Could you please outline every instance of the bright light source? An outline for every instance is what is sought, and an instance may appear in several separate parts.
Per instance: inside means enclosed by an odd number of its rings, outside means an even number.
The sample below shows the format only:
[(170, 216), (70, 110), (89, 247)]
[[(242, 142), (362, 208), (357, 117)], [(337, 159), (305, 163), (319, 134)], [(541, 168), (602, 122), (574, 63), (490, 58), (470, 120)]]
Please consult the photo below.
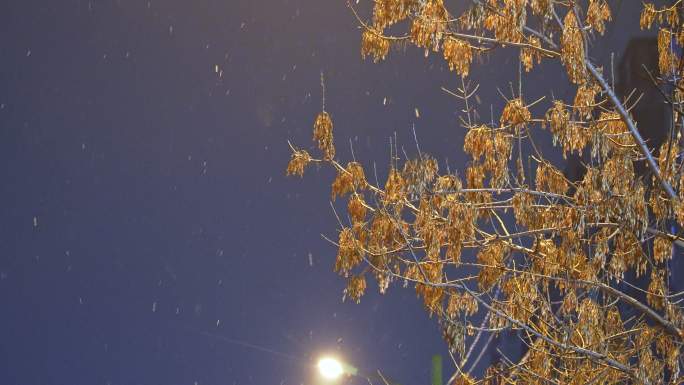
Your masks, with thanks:
[(322, 376), (328, 379), (333, 380), (339, 378), (343, 373), (343, 367), (341, 363), (337, 360), (333, 358), (326, 357), (319, 360), (318, 365), (318, 369)]

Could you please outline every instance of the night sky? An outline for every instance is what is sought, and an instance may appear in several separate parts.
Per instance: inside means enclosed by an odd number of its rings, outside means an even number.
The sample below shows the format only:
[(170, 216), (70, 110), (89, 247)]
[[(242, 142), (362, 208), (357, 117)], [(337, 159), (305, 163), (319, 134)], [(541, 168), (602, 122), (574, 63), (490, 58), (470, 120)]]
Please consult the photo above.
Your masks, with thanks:
[[(283, 175), (289, 156), (288, 139), (302, 148), (312, 148), (311, 125), (322, 104), (320, 73), (326, 76), (326, 108), (333, 117), (339, 158), (350, 160), (349, 139), (357, 159), (370, 168), (375, 161), (382, 181), (389, 161), (389, 137), (394, 135), (410, 155), (415, 153), (412, 129), (414, 124), (422, 150), (436, 155), (442, 168), (463, 169), (466, 161), (462, 151), (464, 129), (458, 125), (458, 101), (439, 89), (459, 87), (460, 81), (434, 53), (426, 60), (418, 49), (394, 50), (386, 63), (363, 62), (359, 53), (359, 29), (344, 0), (177, 0), (61, 1), (11, 0), (0, 3), (0, 255), (0, 385), (316, 384), (316, 376), (309, 362), (324, 352), (334, 352), (368, 373), (378, 368), (403, 384), (428, 383), (431, 354), (447, 354), (436, 321), (427, 316), (413, 290), (394, 285), (383, 297), (372, 284), (359, 305), (341, 300), (345, 281), (332, 271), (336, 251), (320, 234), (336, 239), (337, 224), (329, 205), (331, 171), (309, 167), (303, 180)], [(504, 101), (497, 89), (510, 96), (510, 80), (517, 89), (517, 51), (505, 49), (488, 56), (472, 68), (471, 80), (480, 83), (481, 113), (488, 122), (491, 103), (496, 121)], [(608, 65), (613, 51), (616, 63), (638, 21), (638, 1), (614, 7), (618, 23), (610, 25), (607, 35), (591, 48), (597, 62)], [(575, 95), (559, 65), (550, 63), (523, 77), (525, 100), (554, 96), (569, 101)], [(445, 378), (454, 370), (445, 360)]]

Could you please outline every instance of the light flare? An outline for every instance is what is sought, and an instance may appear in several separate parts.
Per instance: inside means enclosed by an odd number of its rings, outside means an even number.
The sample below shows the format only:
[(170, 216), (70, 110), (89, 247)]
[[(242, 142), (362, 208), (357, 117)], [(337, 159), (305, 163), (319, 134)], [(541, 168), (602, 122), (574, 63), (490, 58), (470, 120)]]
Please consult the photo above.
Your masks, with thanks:
[(334, 380), (338, 378), (342, 375), (344, 371), (343, 366), (339, 361), (333, 358), (329, 357), (324, 357), (319, 360), (317, 365), (319, 370), (320, 374), (327, 379)]

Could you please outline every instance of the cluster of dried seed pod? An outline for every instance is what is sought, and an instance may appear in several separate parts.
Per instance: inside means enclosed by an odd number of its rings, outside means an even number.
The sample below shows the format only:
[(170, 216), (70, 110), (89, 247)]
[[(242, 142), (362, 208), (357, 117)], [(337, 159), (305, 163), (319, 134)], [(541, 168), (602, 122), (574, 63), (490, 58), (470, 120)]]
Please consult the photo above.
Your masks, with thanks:
[[(452, 15), (447, 0), (374, 0), (372, 20), (367, 23), (356, 13), (362, 28), (361, 55), (384, 60), (392, 42), (402, 41), (427, 52), (440, 51), (448, 67), (462, 77), (468, 76), (477, 55), (503, 45), (520, 49), (518, 59), (527, 72), (544, 57), (559, 61), (577, 91), (573, 100), (547, 102), (545, 115), (536, 116), (539, 107), (518, 95), (507, 101), (497, 122), (479, 123), (468, 98), (473, 97), (464, 84), (459, 95), (465, 102), (463, 150), (470, 158), (458, 171), (441, 171), (437, 159), (420, 150), (415, 158), (400, 160), (395, 155), (383, 178), (370, 184), (361, 161), (343, 163), (336, 158), (331, 115), (324, 111), (316, 118), (313, 131), (319, 154), (294, 148), (286, 174), (302, 176), (308, 163), (327, 164), (337, 172), (332, 184), (332, 200), (346, 198), (346, 215), (336, 214), (341, 223), (334, 270), (348, 279), (344, 297), (359, 302), (374, 278), (381, 294), (397, 282), (412, 286), (430, 315), (438, 318), (451, 353), (464, 359), (467, 342), (479, 341), (471, 335), (518, 329), (529, 350), (519, 362), (500, 361), (486, 370), (479, 381), (461, 372), (451, 384), (499, 383), (528, 384), (546, 382), (561, 385), (583, 383), (620, 384), (627, 383), (676, 384), (684, 361), (680, 353), (684, 342), (684, 316), (679, 293), (671, 293), (673, 254), (684, 238), (674, 227), (684, 227), (684, 168), (681, 138), (676, 129), (659, 149), (640, 139), (629, 107), (615, 94), (599, 69), (590, 62), (587, 42), (605, 33), (613, 16), (608, 1), (504, 0), (478, 0), (460, 15)], [(662, 8), (645, 2), (639, 26), (658, 29), (658, 80), (671, 85), (667, 102), (673, 106), (673, 121), (679, 124), (684, 103), (684, 66), (675, 46), (684, 44), (684, 34), (680, 19), (684, 2), (679, 1)], [(583, 174), (573, 181), (536, 146), (532, 137), (546, 128), (564, 155), (579, 155), (584, 165)], [(387, 31), (404, 27), (405, 35), (389, 36)], [(651, 173), (645, 176), (636, 170), (645, 163)], [(537, 19), (543, 28), (536, 31), (528, 19)], [(476, 327), (474, 320), (487, 317), (488, 322)]]

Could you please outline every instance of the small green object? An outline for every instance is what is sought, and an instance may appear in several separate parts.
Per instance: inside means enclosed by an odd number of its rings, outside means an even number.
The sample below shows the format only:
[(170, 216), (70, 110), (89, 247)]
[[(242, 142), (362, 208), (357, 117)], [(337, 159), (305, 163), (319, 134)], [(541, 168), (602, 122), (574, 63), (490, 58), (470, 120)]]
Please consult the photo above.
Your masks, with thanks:
[(442, 370), (442, 359), (441, 355), (437, 354), (432, 356), (432, 369), (431, 373), (432, 381), (432, 385), (443, 385)]
[(355, 367), (351, 365), (344, 363), (342, 363), (343, 368), (343, 372), (347, 374), (348, 375), (354, 376), (358, 375), (358, 369)]

